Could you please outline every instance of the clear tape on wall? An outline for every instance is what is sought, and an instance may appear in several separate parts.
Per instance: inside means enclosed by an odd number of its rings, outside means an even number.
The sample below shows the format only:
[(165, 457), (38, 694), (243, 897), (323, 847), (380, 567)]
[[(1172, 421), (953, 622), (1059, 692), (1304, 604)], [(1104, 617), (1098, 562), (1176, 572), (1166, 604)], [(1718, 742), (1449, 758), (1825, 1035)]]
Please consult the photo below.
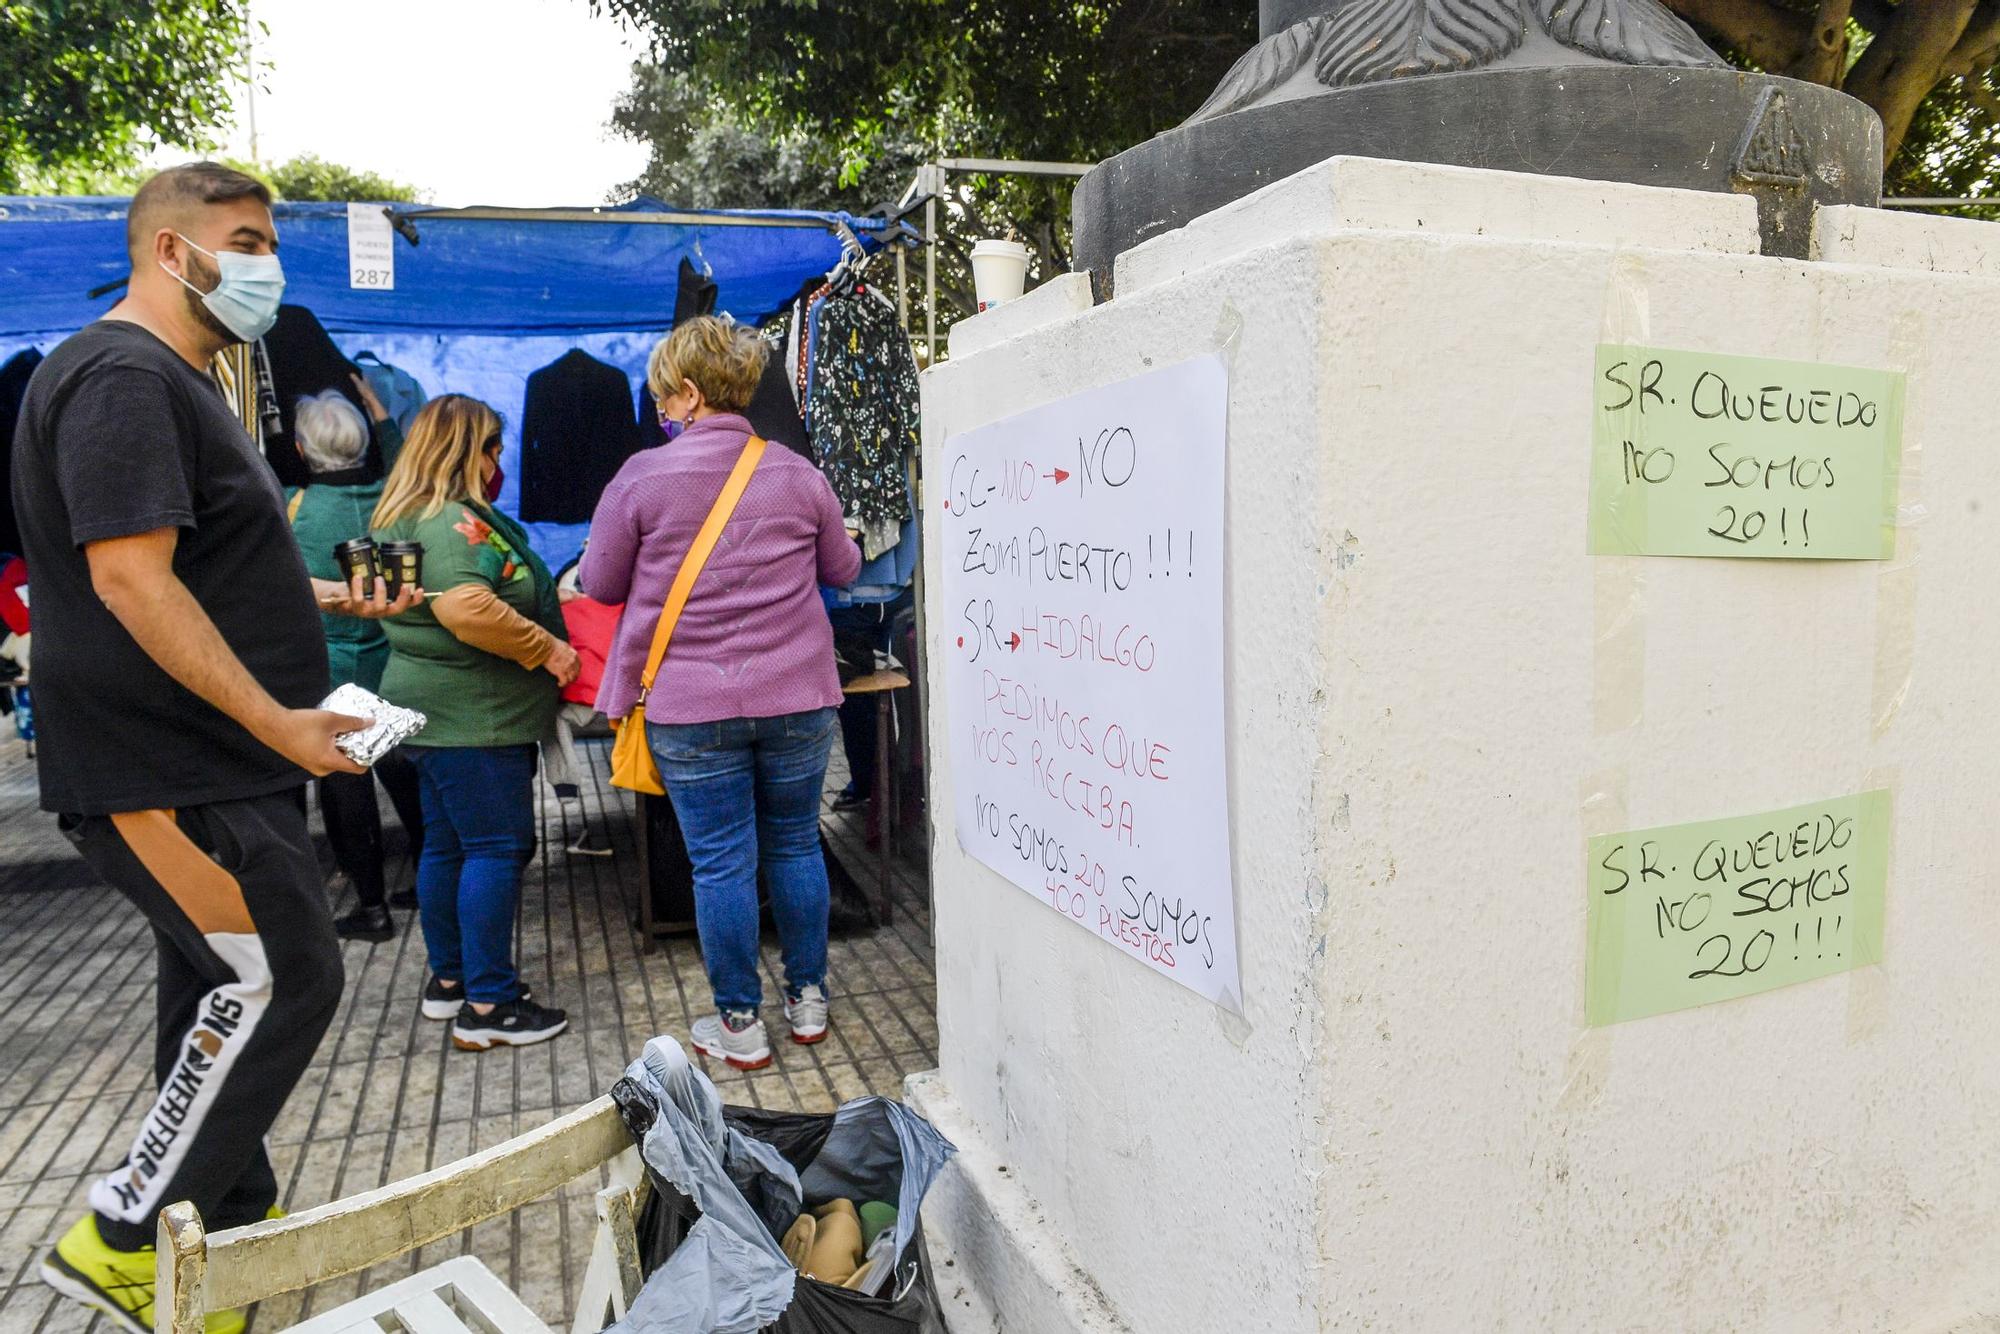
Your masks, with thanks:
[(1245, 328), (1245, 321), (1233, 303), (1225, 299), (1211, 337), (1214, 347), (1214, 352), (1222, 357), (1233, 382), (1233, 375)]
[[(1563, 1083), (1557, 1098), (1557, 1111), (1566, 1114), (1585, 1112), (1599, 1104), (1608, 1086), (1611, 1061), (1612, 1031), (1610, 1027), (1589, 1027), (1586, 1018), (1584, 974), (1579, 969), (1573, 1018), (1574, 1033), (1565, 1062)], [(1622, 765), (1586, 776), (1579, 786), (1579, 803), (1581, 832), (1580, 855), (1594, 837), (1630, 828), (1628, 808), (1628, 770)], [(1582, 961), (1588, 955), (1588, 917), (1579, 917), (1579, 934), (1574, 957)], [(1578, 885), (1588, 884), (1588, 866), (1579, 868)]]
[[(1877, 576), (1875, 661), (1871, 718), (1873, 738), (1883, 738), (1900, 711), (1910, 689), (1914, 667), (1919, 527), (1928, 517), (1922, 486), (1924, 425), (1922, 398), (1905, 395), (1898, 469), (1895, 544), (1893, 557), (1879, 566)], [(1907, 372), (1916, 362), (1925, 341), (1922, 313), (1908, 309), (1897, 313), (1890, 327), (1888, 358), (1890, 368)]]
[[(1593, 656), (1592, 715), (1594, 735), (1601, 738), (1630, 729), (1642, 721), (1645, 686), (1646, 630), (1643, 601), (1644, 593), (1643, 558), (1630, 556), (1593, 556)], [(1617, 250), (1612, 256), (1599, 331), (1599, 343), (1642, 344), (1650, 342), (1650, 307), (1645, 255)]]
[[(1859, 968), (1845, 975), (1847, 990), (1845, 1040), (1850, 1046), (1875, 1039), (1882, 1031), (1890, 997), (1890, 960), (1895, 957), (1892, 940), (1897, 893), (1896, 872), (1896, 821), (1890, 820), (1887, 831), (1888, 841), (1886, 899), (1883, 924), (1882, 961), (1876, 966)], [(1901, 767), (1895, 763), (1871, 767), (1866, 773), (1862, 791), (1885, 789), (1893, 793), (1901, 793)]]
[[(1233, 387), (1236, 382), (1237, 360), (1244, 334), (1245, 321), (1233, 303), (1225, 297), (1211, 339), (1213, 353), (1223, 359), (1226, 384)], [(1240, 1051), (1246, 1049), (1255, 1031), (1247, 1016), (1250, 1007), (1246, 1002), (1241, 1012), (1222, 1006), (1213, 1007), (1217, 1025), (1225, 1039)], [(1315, 875), (1309, 884), (1308, 899), (1318, 899), (1312, 908), (1316, 922), (1315, 931), (1327, 930), (1324, 911), (1328, 891)], [(1225, 714), (1228, 724), (1233, 726), (1234, 719)]]
[[(1593, 555), (1592, 736), (1608, 738), (1638, 726), (1644, 715), (1646, 640), (1643, 557)], [(1590, 1028), (1585, 1019), (1585, 976), (1578, 968), (1573, 1034), (1557, 1102), (1558, 1110), (1568, 1115), (1587, 1111), (1601, 1102), (1610, 1081), (1612, 1034), (1608, 1027)], [(1622, 250), (1612, 254), (1598, 334), (1599, 343), (1645, 344), (1651, 339), (1650, 301), (1646, 257)], [(1621, 765), (1586, 776), (1579, 788), (1580, 853), (1592, 837), (1630, 828), (1627, 769)], [(1576, 959), (1587, 956), (1587, 916), (1580, 914)], [(1588, 868), (1580, 868), (1578, 886), (1588, 883)]]
[(1613, 1029), (1609, 1027), (1579, 1027), (1573, 1036), (1564, 1071), (1564, 1081), (1557, 1098), (1557, 1111), (1564, 1114), (1575, 1114), (1591, 1110), (1601, 1102), (1607, 1090), (1610, 1076)]

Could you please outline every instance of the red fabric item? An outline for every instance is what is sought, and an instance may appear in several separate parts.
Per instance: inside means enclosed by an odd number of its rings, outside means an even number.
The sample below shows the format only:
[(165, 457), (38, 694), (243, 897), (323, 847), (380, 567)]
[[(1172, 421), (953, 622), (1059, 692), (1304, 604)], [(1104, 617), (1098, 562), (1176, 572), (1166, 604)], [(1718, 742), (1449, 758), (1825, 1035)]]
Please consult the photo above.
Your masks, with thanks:
[(562, 604), (562, 611), (571, 645), (577, 653), (580, 661), (579, 676), (562, 693), (564, 701), (594, 706), (623, 606), (606, 604), (587, 597), (579, 597)]
[(0, 566), (0, 624), (4, 624), (7, 630), (15, 634), (26, 635), (30, 633), (30, 615), (28, 605), (20, 598), (18, 590), (28, 584), (27, 567), (23, 558), (15, 557)]

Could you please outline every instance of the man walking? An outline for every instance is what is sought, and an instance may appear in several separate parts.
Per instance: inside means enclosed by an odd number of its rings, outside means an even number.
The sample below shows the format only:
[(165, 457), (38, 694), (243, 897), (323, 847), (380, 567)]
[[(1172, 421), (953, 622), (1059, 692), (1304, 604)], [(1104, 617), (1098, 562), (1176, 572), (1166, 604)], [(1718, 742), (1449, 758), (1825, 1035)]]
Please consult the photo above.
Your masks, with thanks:
[[(69, 1229), (41, 1266), (48, 1283), (134, 1332), (153, 1329), (154, 1235), (161, 1207), (191, 1199), (212, 1230), (266, 1218), (278, 1194), (263, 1139), (324, 1034), (340, 1000), (344, 972), (300, 798), (307, 775), (360, 771), (333, 743), (362, 722), (313, 708), (328, 686), (320, 607), (373, 617), (398, 613), (414, 600), (320, 584), (318, 602), (289, 529), (277, 481), (206, 371), (217, 352), (269, 330), (284, 286), (268, 190), (249, 175), (200, 162), (155, 175), (133, 197), (126, 232), (133, 274), (124, 300), (50, 353), (28, 385), (16, 432), (13, 487), (28, 565), (34, 571), (41, 798), (90, 865), (148, 916), (158, 942), (156, 1097), (124, 1161), (90, 1189), (91, 1212)], [(240, 1312), (210, 1317), (210, 1334), (242, 1329)]]

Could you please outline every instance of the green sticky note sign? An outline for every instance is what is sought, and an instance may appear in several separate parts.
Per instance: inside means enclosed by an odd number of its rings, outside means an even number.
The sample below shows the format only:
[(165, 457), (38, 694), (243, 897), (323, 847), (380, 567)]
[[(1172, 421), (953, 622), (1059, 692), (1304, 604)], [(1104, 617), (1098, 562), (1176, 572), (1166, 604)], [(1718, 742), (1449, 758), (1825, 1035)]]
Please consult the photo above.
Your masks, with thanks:
[(1591, 554), (1821, 559), (1886, 559), (1893, 555), (1905, 387), (1903, 372), (1616, 344), (1598, 346), (1594, 381), (1590, 540)]
[(1587, 1022), (1595, 1027), (1749, 995), (1881, 962), (1891, 810), (1889, 790), (1883, 789), (1761, 814), (1597, 836), (1588, 841)]

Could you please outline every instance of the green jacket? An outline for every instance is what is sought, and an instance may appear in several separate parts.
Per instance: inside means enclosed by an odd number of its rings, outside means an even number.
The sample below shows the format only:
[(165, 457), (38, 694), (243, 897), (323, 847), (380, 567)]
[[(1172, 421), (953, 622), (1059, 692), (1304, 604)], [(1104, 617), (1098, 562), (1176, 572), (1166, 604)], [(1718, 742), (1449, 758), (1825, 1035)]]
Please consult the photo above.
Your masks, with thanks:
[[(553, 675), (467, 645), (440, 623), (429, 603), (380, 624), (386, 629), (391, 651), (380, 694), (390, 702), (425, 712), (429, 725), (408, 744), (419, 747), (490, 747), (540, 742), (560, 706), (560, 689)], [(424, 545), (421, 584), (433, 599), (465, 583), (484, 584), (507, 606), (567, 643), (555, 581), (516, 522), (481, 502), (458, 501), (429, 518), (407, 517), (374, 533), (377, 541), (415, 541)]]
[[(351, 539), (368, 536), (371, 517), (384, 488), (383, 479), (363, 480), (361, 468), (344, 472), (317, 474), (308, 487), (288, 489), (286, 499), (292, 527), (311, 577), (338, 581), (342, 576), (333, 549)], [(388, 641), (379, 623), (353, 617), (323, 614), (332, 685), (354, 683), (378, 694), (389, 653)], [(396, 422), (392, 419), (375, 424), (387, 472), (404, 440)]]

